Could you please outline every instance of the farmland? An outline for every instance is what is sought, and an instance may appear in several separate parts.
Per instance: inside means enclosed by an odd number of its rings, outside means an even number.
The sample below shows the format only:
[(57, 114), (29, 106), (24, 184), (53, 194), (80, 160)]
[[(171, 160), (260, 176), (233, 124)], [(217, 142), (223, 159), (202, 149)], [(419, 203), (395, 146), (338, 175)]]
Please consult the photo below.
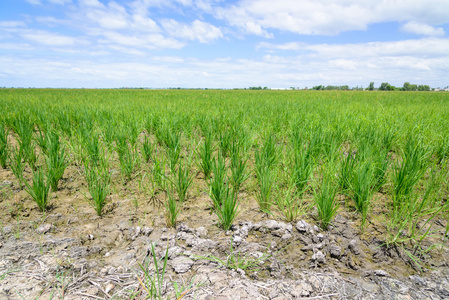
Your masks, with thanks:
[[(402, 294), (420, 298), (426, 283), (437, 282), (433, 297), (447, 297), (444, 281), (448, 275), (449, 201), (449, 94), (429, 92), (180, 90), (96, 90), (0, 89), (0, 284), (9, 287), (0, 291), (0, 295), (15, 298), (36, 296), (73, 299), (95, 297), (124, 299), (166, 296), (180, 298), (179, 285), (183, 282), (187, 298), (206, 296), (204, 289), (233, 298), (233, 288), (219, 283), (206, 274), (216, 272), (223, 276), (241, 276), (242, 282), (272, 285), (271, 291), (250, 291), (271, 298), (336, 296), (354, 298), (367, 290), (368, 282), (377, 286), (372, 292), (378, 298)], [(153, 257), (162, 258), (159, 264), (167, 263), (167, 276), (174, 277), (152, 290), (151, 280), (156, 278)], [(406, 280), (407, 293), (381, 286), (389, 280)], [(310, 279), (315, 276), (319, 282), (323, 273), (334, 274), (326, 289)], [(337, 290), (349, 281), (357, 283), (351, 290)], [(176, 262), (184, 257), (189, 266), (183, 269)], [(242, 298), (258, 298), (247, 289)], [(287, 291), (278, 286), (283, 282), (294, 287)], [(409, 276), (423, 280), (420, 287)], [(19, 279), (25, 277), (32, 281), (29, 285)], [(314, 271), (304, 279), (304, 270)]]

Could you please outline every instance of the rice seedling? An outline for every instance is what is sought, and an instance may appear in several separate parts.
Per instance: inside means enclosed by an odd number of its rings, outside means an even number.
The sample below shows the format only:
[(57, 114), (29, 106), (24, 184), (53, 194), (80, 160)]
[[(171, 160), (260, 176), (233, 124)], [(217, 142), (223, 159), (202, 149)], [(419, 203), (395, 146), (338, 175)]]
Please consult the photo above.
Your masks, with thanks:
[(142, 144), (142, 151), (144, 158), (145, 162), (147, 162), (147, 163), (152, 159), (155, 148), (155, 145), (151, 142), (150, 138), (146, 135), (145, 134), (144, 140)]
[(322, 167), (322, 178), (318, 185), (314, 188), (314, 201), (317, 208), (317, 218), (322, 228), (322, 229), (326, 230), (337, 213), (339, 205), (338, 201), (336, 199), (337, 188), (338, 186), (335, 181), (334, 176), (332, 171), (335, 167), (329, 164)]
[(224, 193), (221, 205), (218, 205), (218, 203), (215, 203), (214, 211), (218, 218), (221, 226), (225, 231), (229, 230), (238, 214), (238, 203), (236, 193), (233, 192), (227, 183), (224, 187)]
[(277, 151), (278, 153), (278, 151), (275, 138), (273, 134), (272, 133), (268, 133), (263, 140), (263, 145), (259, 148), (256, 149), (255, 156), (255, 162), (256, 168), (261, 168), (266, 166), (266, 167), (270, 168), (276, 163), (278, 156)]
[(22, 189), (23, 188), (25, 180), (24, 179), (24, 174), (25, 166), (23, 162), (22, 155), (19, 149), (15, 148), (12, 148), (9, 154), (10, 155), (9, 159), (10, 163), (10, 168), (13, 173), (18, 180), (19, 181), (19, 185)]
[(311, 205), (305, 201), (301, 199), (302, 193), (297, 191), (294, 183), (290, 183), (285, 191), (277, 190), (276, 193), (277, 197), (274, 197), (277, 209), (282, 219), (288, 222), (292, 222), (298, 220), (302, 216), (306, 214), (311, 207)]
[(99, 217), (102, 215), (102, 211), (106, 203), (106, 199), (109, 193), (110, 185), (110, 178), (109, 169), (105, 162), (97, 165), (86, 163), (85, 166), (85, 175), (88, 186), (88, 189), (92, 199), (88, 199), (89, 203), (94, 209)]
[(372, 159), (374, 166), (373, 177), (374, 175), (374, 189), (376, 190), (380, 190), (385, 184), (387, 180), (387, 172), (391, 164), (391, 161), (389, 155), (389, 150), (387, 149), (376, 149), (373, 154)]
[(25, 117), (20, 117), (14, 120), (14, 131), (16, 132), (19, 145), (19, 149), (21, 157), (27, 162), (32, 169), (36, 169), (35, 166), (37, 159), (34, 147), (33, 139), (34, 125), (29, 118)]
[(7, 165), (9, 154), (8, 133), (9, 135), (8, 130), (3, 122), (1, 123), (0, 124), (0, 164), (4, 170), (7, 166)]
[(438, 163), (441, 163), (445, 158), (449, 157), (449, 137), (441, 137), (438, 141), (434, 147), (434, 152)]
[(270, 210), (272, 202), (271, 195), (274, 183), (276, 180), (276, 170), (274, 169), (274, 165), (277, 159), (277, 149), (275, 140), (272, 134), (268, 134), (261, 148), (257, 148), (255, 152), (255, 169), (257, 180), (258, 188), (256, 192), (256, 199), (258, 203), (261, 210), (266, 213), (270, 213)]
[(185, 201), (189, 187), (191, 186), (193, 179), (193, 175), (191, 176), (189, 175), (190, 171), (190, 162), (184, 165), (181, 161), (178, 165), (177, 173), (173, 174), (174, 178), (167, 177), (176, 192), (181, 203)]
[(298, 191), (302, 191), (306, 188), (309, 181), (313, 173), (314, 167), (314, 159), (312, 154), (312, 150), (310, 146), (300, 143), (299, 144), (295, 143), (293, 151), (293, 160), (290, 165), (292, 170), (290, 172), (292, 180)]
[(219, 135), (219, 146), (221, 153), (222, 156), (227, 157), (229, 153), (229, 151), (232, 141), (232, 134), (230, 130), (226, 127), (225, 126), (221, 128)]
[(61, 179), (68, 164), (64, 147), (62, 146), (57, 133), (53, 131), (49, 131), (47, 135), (47, 149), (46, 158), (47, 174), (48, 180), (50, 184), (53, 191), (58, 191), (58, 183), (60, 179)]
[(230, 166), (231, 174), (229, 180), (235, 194), (238, 194), (244, 182), (246, 181), (250, 174), (247, 170), (247, 162), (248, 158), (245, 157), (237, 151), (232, 151), (230, 157)]
[(226, 178), (227, 169), (225, 161), (223, 156), (220, 151), (217, 155), (217, 159), (213, 161), (212, 168), (214, 176), (208, 183), (209, 185), (209, 194), (212, 199), (215, 208), (219, 208), (223, 203), (226, 196), (227, 188), (227, 183)]
[(409, 137), (406, 142), (402, 155), (402, 162), (398, 162), (393, 169), (393, 206), (397, 208), (402, 205), (404, 199), (412, 192), (413, 188), (425, 172), (429, 161), (427, 160), (429, 152), (427, 147), (423, 145), (421, 141), (414, 139), (413, 137)]
[(165, 211), (165, 215), (166, 223), (168, 227), (176, 227), (177, 222), (181, 209), (180, 205), (182, 205), (183, 201), (179, 201), (182, 203), (178, 204), (176, 200), (173, 196), (172, 191), (169, 190), (171, 189), (167, 189), (166, 194)]
[[(391, 213), (387, 227), (389, 235), (387, 241), (387, 246), (392, 244), (399, 245), (405, 242), (412, 242), (415, 251), (419, 251), (420, 246), (425, 237), (433, 233), (431, 224), (435, 218), (443, 212), (447, 212), (449, 206), (449, 202), (441, 203), (441, 192), (440, 188), (447, 171), (443, 171), (435, 165), (432, 167), (429, 175), (430, 177), (425, 188), (424, 193), (411, 193), (406, 195), (402, 200), (401, 206), (391, 206)], [(421, 222), (423, 224), (417, 225)]]
[(40, 169), (36, 170), (38, 171), (33, 171), (33, 178), (32, 185), (26, 182), (25, 183), (26, 188), (25, 189), (26, 191), (32, 198), (36, 203), (41, 211), (45, 212), (47, 208), (47, 205), (50, 193), (50, 184), (45, 180), (44, 172)]
[(177, 164), (180, 157), (181, 151), (181, 130), (174, 124), (165, 124), (161, 125), (157, 125), (156, 132), (156, 137), (161, 144), (165, 146), (169, 165), (171, 171), (174, 172)]
[(124, 132), (116, 135), (116, 151), (118, 155), (120, 164), (121, 170), (126, 179), (129, 181), (132, 179), (133, 174), (140, 166), (139, 156), (137, 151), (137, 147), (132, 145), (132, 143), (128, 143), (128, 139)]
[(101, 159), (100, 153), (101, 151), (101, 147), (99, 139), (100, 137), (98, 133), (94, 131), (90, 132), (84, 129), (80, 130), (81, 137), (80, 135), (82, 150), (82, 159), (85, 164), (87, 160), (88, 162), (94, 166), (99, 166)]
[(210, 177), (212, 170), (213, 159), (212, 156), (213, 149), (212, 144), (212, 134), (208, 132), (205, 135), (198, 152), (200, 159), (199, 166), (204, 175), (206, 180), (210, 179)]
[(366, 224), (367, 215), (370, 208), (371, 200), (374, 190), (374, 186), (375, 182), (373, 164), (369, 161), (365, 161), (355, 166), (354, 172), (348, 185), (348, 190), (357, 210), (362, 216), (361, 227), (363, 231)]
[(355, 169), (357, 165), (357, 161), (355, 156), (353, 155), (351, 150), (350, 149), (346, 155), (345, 153), (341, 161), (340, 170), (338, 178), (339, 182), (339, 185), (342, 191), (346, 191), (350, 186), (354, 172)]
[(258, 203), (260, 210), (265, 213), (269, 214), (271, 213), (270, 209), (272, 204), (272, 192), (274, 184), (276, 180), (276, 173), (272, 172), (272, 170), (268, 166), (264, 165), (257, 168), (257, 178), (258, 188), (256, 192), (256, 199)]

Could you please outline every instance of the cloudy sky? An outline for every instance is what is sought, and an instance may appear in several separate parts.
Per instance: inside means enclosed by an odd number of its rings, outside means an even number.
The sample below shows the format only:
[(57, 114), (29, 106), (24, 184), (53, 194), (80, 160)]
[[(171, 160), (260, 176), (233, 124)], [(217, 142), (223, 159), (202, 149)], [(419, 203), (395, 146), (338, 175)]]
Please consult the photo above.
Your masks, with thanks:
[(378, 87), (382, 81), (401, 87), (405, 81), (418, 84), (429, 84), (432, 88), (449, 86), (449, 0), (235, 0), (231, 1), (213, 0), (0, 0), (0, 86), (13, 87), (86, 87), (90, 88), (127, 87), (191, 87), (226, 88), (256, 86), (281, 87), (310, 87), (321, 84), (360, 86), (366, 87), (373, 80)]

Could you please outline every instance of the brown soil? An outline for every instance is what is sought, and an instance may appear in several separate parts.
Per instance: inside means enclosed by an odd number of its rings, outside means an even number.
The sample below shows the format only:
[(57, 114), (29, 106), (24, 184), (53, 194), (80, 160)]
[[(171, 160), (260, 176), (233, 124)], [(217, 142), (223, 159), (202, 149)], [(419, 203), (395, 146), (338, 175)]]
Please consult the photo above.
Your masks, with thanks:
[[(200, 174), (196, 176), (180, 216), (177, 229), (167, 228), (162, 203), (166, 200), (163, 192), (152, 195), (145, 177), (139, 173), (131, 182), (124, 182), (117, 167), (111, 170), (113, 181), (111, 192), (103, 216), (99, 217), (87, 201), (88, 193), (82, 168), (72, 165), (66, 169), (58, 191), (52, 193), (48, 212), (42, 213), (26, 192), (20, 188), (10, 169), (0, 170), (0, 299), (144, 299), (147, 292), (139, 281), (144, 279), (140, 266), (150, 255), (151, 243), (155, 242), (157, 257), (163, 255), (167, 245), (170, 250), (166, 281), (163, 287), (165, 297), (175, 298), (173, 281), (186, 284), (192, 279), (195, 284), (183, 298), (214, 299), (287, 299), (300, 298), (323, 299), (448, 299), (449, 293), (448, 244), (443, 244), (446, 221), (438, 218), (431, 223), (433, 234), (421, 243), (426, 252), (419, 253), (422, 271), (402, 247), (386, 247), (385, 197), (381, 194), (376, 195), (372, 215), (366, 230), (361, 233), (358, 216), (341, 195), (340, 211), (328, 231), (322, 231), (317, 227), (312, 214), (301, 218), (300, 222), (286, 223), (260, 212), (253, 195), (245, 189), (239, 196), (240, 204), (238, 217), (231, 231), (225, 232), (217, 226), (217, 216), (210, 210), (211, 201), (207, 193), (207, 187)], [(226, 260), (231, 250), (231, 241), (235, 242), (232, 250), (249, 261), (268, 254), (268, 259), (261, 259), (257, 268), (230, 270), (215, 262), (198, 257), (210, 255)], [(188, 259), (193, 262), (184, 269), (178, 258)], [(26, 170), (26, 178), (30, 179), (30, 171)], [(251, 186), (251, 178), (246, 185)]]

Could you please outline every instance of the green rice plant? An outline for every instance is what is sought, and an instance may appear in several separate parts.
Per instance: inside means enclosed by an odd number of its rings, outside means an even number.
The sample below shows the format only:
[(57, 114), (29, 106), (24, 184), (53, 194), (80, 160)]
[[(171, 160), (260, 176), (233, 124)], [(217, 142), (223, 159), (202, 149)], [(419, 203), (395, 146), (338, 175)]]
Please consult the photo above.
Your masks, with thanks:
[(337, 159), (338, 155), (337, 154), (343, 139), (342, 128), (338, 127), (323, 133), (323, 137), (321, 139), (321, 146), (322, 150), (321, 150), (325, 160), (331, 163), (334, 163), (334, 160)]
[(362, 218), (361, 226), (362, 230), (364, 230), (368, 213), (370, 207), (372, 196), (374, 192), (374, 187), (375, 181), (373, 164), (369, 161), (365, 161), (355, 166), (354, 173), (350, 180), (348, 188), (350, 196), (354, 202), (357, 211), (361, 214)]
[(47, 133), (51, 128), (52, 127), (48, 124), (45, 126), (39, 126), (37, 132), (36, 136), (35, 134), (35, 139), (37, 144), (41, 150), (43, 154), (47, 155), (48, 154), (48, 150), (47, 141), (48, 140), (46, 132)]
[(162, 156), (160, 156), (160, 160), (156, 154), (153, 158), (153, 163), (151, 167), (151, 170), (152, 178), (156, 185), (157, 186), (161, 189), (163, 189), (165, 176), (165, 167), (166, 165), (164, 160)]
[(234, 193), (238, 194), (244, 182), (246, 181), (250, 174), (247, 170), (247, 162), (248, 158), (246, 158), (241, 154), (237, 151), (231, 151), (230, 158), (230, 166), (231, 174), (229, 180), (232, 186)]
[(276, 191), (276, 196), (274, 197), (277, 209), (282, 219), (288, 222), (292, 222), (298, 220), (302, 216), (306, 214), (311, 207), (312, 206), (301, 199), (302, 192), (295, 191), (296, 188), (294, 183), (290, 183), (287, 189), (283, 191), (279, 190)]
[(238, 214), (238, 203), (236, 195), (232, 190), (231, 192), (231, 187), (227, 184), (225, 184), (224, 189), (224, 197), (221, 204), (215, 203), (214, 207), (214, 211), (218, 218), (221, 226), (225, 231), (229, 230)]
[(374, 178), (374, 190), (378, 190), (382, 188), (386, 182), (387, 178), (386, 174), (391, 164), (391, 161), (389, 157), (389, 152), (388, 148), (384, 148), (382, 149), (378, 149), (374, 151), (372, 158), (374, 165), (374, 170), (373, 174)]
[(276, 180), (276, 173), (274, 167), (278, 157), (277, 152), (277, 148), (275, 139), (272, 134), (268, 134), (265, 139), (263, 144), (261, 148), (256, 148), (255, 155), (255, 168), (257, 183), (258, 188), (256, 192), (256, 199), (258, 203), (261, 210), (266, 213), (270, 213), (270, 210), (272, 202), (271, 195), (274, 183)]
[(164, 280), (166, 272), (167, 263), (168, 257), (168, 251), (169, 247), (167, 246), (164, 257), (157, 259), (155, 250), (154, 243), (151, 243), (150, 253), (152, 257), (153, 261), (153, 273), (150, 269), (150, 259), (147, 255), (144, 260), (143, 264), (138, 264), (143, 273), (143, 279), (138, 275), (137, 277), (142, 288), (147, 292), (147, 297), (144, 299), (161, 300), (164, 294)]
[(101, 135), (103, 137), (102, 140), (103, 141), (105, 146), (107, 147), (110, 152), (114, 151), (115, 147), (114, 146), (114, 142), (116, 138), (116, 128), (112, 121), (107, 123), (106, 124), (103, 129), (103, 131)]
[(225, 159), (221, 153), (222, 152), (218, 152), (216, 160), (213, 160), (212, 169), (214, 175), (212, 179), (208, 182), (209, 188), (209, 194), (213, 201), (214, 207), (217, 209), (222, 205), (226, 196), (227, 188), (227, 175), (226, 177), (227, 169)]
[[(433, 166), (430, 172), (430, 176), (423, 194), (415, 193), (410, 193), (403, 197), (401, 206), (391, 206), (391, 213), (387, 227), (388, 231), (387, 246), (392, 244), (399, 245), (405, 242), (412, 242), (415, 252), (420, 250), (422, 241), (429, 235), (433, 233), (431, 230), (433, 220), (442, 212), (447, 212), (449, 205), (447, 202), (442, 204), (440, 200), (441, 194), (440, 188), (445, 176), (444, 171), (438, 170), (438, 166)], [(419, 225), (417, 224), (424, 221), (424, 224)]]
[(68, 138), (72, 137), (73, 133), (74, 133), (73, 122), (71, 116), (69, 115), (70, 109), (71, 108), (65, 107), (58, 111), (57, 122), (58, 127), (59, 125), (59, 130)]
[(204, 139), (202, 140), (201, 145), (198, 152), (200, 159), (199, 166), (204, 175), (206, 180), (209, 180), (211, 175), (212, 169), (213, 160), (212, 155), (213, 151), (212, 140), (212, 134), (210, 133), (205, 133)]
[(9, 154), (8, 133), (9, 135), (8, 130), (4, 123), (0, 123), (0, 164), (4, 170), (7, 166), (7, 165)]
[(264, 141), (261, 147), (257, 148), (255, 154), (255, 160), (256, 168), (262, 168), (266, 166), (266, 167), (271, 168), (276, 162), (278, 157), (277, 150), (276, 140), (273, 134), (269, 133), (270, 134), (266, 134)]
[(315, 159), (319, 158), (322, 152), (322, 146), (325, 142), (324, 139), (325, 135), (321, 126), (315, 126), (312, 128), (310, 128), (308, 133), (309, 137), (309, 147), (312, 155)]
[(276, 180), (276, 173), (271, 170), (268, 166), (264, 165), (257, 168), (256, 172), (258, 188), (256, 192), (256, 200), (258, 204), (261, 211), (269, 214), (271, 213), (270, 209), (272, 204), (272, 192), (274, 184)]
[(12, 148), (9, 155), (10, 166), (11, 170), (19, 182), (19, 187), (23, 188), (25, 182), (24, 177), (25, 164), (24, 164), (20, 150), (16, 148)]
[(231, 146), (232, 140), (232, 132), (226, 127), (222, 127), (219, 134), (219, 146), (221, 153), (224, 157), (227, 157), (229, 153), (229, 150)]
[(189, 176), (190, 170), (190, 162), (188, 162), (185, 166), (181, 161), (178, 166), (177, 173), (173, 174), (174, 178), (167, 177), (176, 192), (181, 203), (182, 203), (186, 200), (188, 190), (191, 185), (193, 181), (194, 176)]
[(102, 211), (106, 203), (106, 199), (109, 193), (110, 185), (110, 178), (109, 169), (106, 163), (102, 163), (98, 165), (87, 163), (85, 165), (85, 175), (88, 186), (88, 189), (92, 199), (88, 199), (89, 203), (94, 209), (99, 217), (102, 215)]
[(314, 167), (314, 160), (311, 147), (304, 145), (300, 143), (296, 144), (295, 142), (293, 152), (293, 160), (291, 164), (290, 163), (291, 169), (291, 177), (298, 191), (302, 191), (306, 188), (309, 181), (313, 173)]
[(81, 136), (80, 136), (82, 148), (82, 159), (85, 164), (87, 160), (91, 164), (95, 166), (99, 165), (101, 161), (101, 157), (100, 152), (101, 152), (100, 137), (98, 133), (94, 131), (91, 132), (83, 129), (80, 132)]
[(174, 172), (177, 164), (180, 157), (182, 147), (181, 146), (181, 137), (182, 133), (178, 126), (174, 124), (163, 124), (161, 125), (157, 125), (156, 132), (156, 137), (161, 144), (165, 146), (169, 165), (171, 171)]
[(33, 181), (31, 185), (25, 181), (26, 188), (25, 189), (27, 193), (31, 196), (38, 206), (41, 211), (45, 212), (47, 208), (47, 205), (50, 193), (50, 184), (45, 179), (44, 172), (40, 169), (36, 170), (38, 171), (33, 171)]
[(438, 163), (441, 163), (445, 158), (449, 157), (449, 136), (447, 136), (439, 139), (434, 147), (434, 152)]
[(137, 147), (132, 145), (132, 143), (128, 143), (128, 139), (124, 133), (116, 134), (116, 151), (118, 155), (121, 169), (122, 173), (128, 181), (130, 181), (134, 172), (140, 167), (139, 155), (138, 154)]
[(47, 151), (46, 155), (47, 177), (53, 191), (58, 191), (58, 182), (62, 177), (65, 170), (68, 165), (66, 156), (65, 149), (61, 144), (59, 139), (59, 135), (54, 131), (49, 131), (47, 135)]
[(36, 165), (37, 158), (34, 145), (33, 140), (34, 125), (28, 117), (23, 116), (14, 120), (14, 131), (16, 132), (20, 151), (21, 156), (29, 165), (32, 169), (36, 170), (35, 163)]
[(314, 192), (314, 201), (317, 208), (317, 218), (320, 224), (322, 229), (326, 230), (337, 213), (339, 203), (336, 199), (336, 195), (338, 186), (335, 181), (334, 176), (332, 171), (335, 167), (331, 165), (327, 164), (322, 166), (322, 178), (320, 182), (318, 182), (319, 185), (315, 187)]
[(338, 174), (339, 185), (342, 191), (346, 191), (350, 186), (351, 182), (353, 179), (353, 177), (357, 163), (356, 157), (353, 155), (351, 150), (349, 150), (347, 154), (345, 154), (341, 161), (339, 176)]
[(414, 187), (426, 170), (428, 163), (428, 156), (429, 152), (427, 147), (422, 144), (423, 141), (417, 140), (410, 136), (407, 140), (402, 155), (402, 160), (395, 165), (393, 169), (393, 206), (398, 208), (402, 205), (404, 197), (405, 199), (412, 191)]
[(182, 203), (179, 205), (173, 195), (169, 188), (168, 190), (167, 188), (166, 196), (165, 209), (165, 215), (166, 223), (168, 227), (176, 227), (177, 222), (181, 209), (180, 205), (184, 202), (180, 201)]
[(152, 159), (154, 150), (155, 150), (155, 145), (151, 142), (150, 138), (146, 135), (145, 134), (144, 140), (142, 144), (142, 151), (144, 158), (145, 162), (147, 162), (147, 163)]

